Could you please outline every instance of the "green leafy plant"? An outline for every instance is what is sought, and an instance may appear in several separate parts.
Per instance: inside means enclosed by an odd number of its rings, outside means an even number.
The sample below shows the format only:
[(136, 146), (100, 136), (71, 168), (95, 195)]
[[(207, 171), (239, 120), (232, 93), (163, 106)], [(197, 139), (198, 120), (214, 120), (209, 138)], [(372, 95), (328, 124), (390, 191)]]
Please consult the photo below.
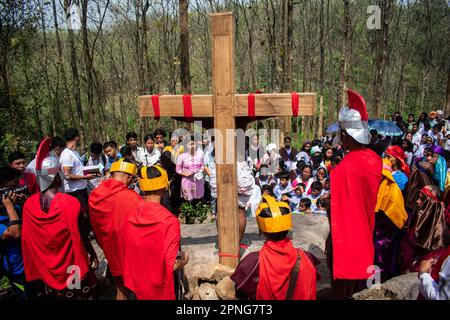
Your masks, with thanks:
[(181, 209), (181, 213), (180, 215), (182, 219), (184, 219), (185, 223), (188, 224), (194, 224), (196, 223), (200, 224), (204, 222), (208, 217), (208, 213), (212, 211), (209, 205), (205, 204), (199, 203), (195, 206), (188, 202), (186, 202), (181, 205), (180, 211)]

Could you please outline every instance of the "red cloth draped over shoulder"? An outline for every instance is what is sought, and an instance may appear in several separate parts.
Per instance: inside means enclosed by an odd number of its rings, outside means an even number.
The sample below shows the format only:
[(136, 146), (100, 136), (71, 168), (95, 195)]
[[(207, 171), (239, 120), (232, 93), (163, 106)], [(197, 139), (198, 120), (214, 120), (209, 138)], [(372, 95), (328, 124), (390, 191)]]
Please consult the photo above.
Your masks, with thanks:
[(302, 250), (294, 248), (291, 239), (287, 238), (281, 241), (266, 241), (259, 254), (259, 281), (256, 296), (256, 300), (286, 300), (290, 276), (296, 262), (298, 253), (300, 254), (300, 267), (296, 287), (291, 300), (316, 300), (316, 269), (308, 256)]
[(100, 184), (97, 188), (93, 190), (89, 198), (90, 220), (97, 241), (104, 253), (109, 265), (112, 276), (118, 277), (123, 275), (122, 268), (124, 253), (124, 226), (130, 212), (135, 209), (138, 203), (142, 199), (137, 193), (130, 189), (122, 182), (112, 179), (108, 179)]
[(125, 243), (124, 278), (125, 286), (133, 291), (139, 300), (175, 300), (173, 268), (179, 248), (180, 238), (180, 225), (178, 219), (170, 212), (159, 203), (142, 201), (138, 205), (136, 210), (130, 214), (129, 218), (125, 226)]
[(43, 281), (50, 287), (57, 290), (62, 290), (67, 288), (67, 280), (70, 275), (67, 271), (69, 266), (76, 266), (80, 268), (80, 279), (84, 279), (88, 269), (88, 257), (83, 246), (79, 231), (78, 220), (80, 209), (80, 204), (77, 199), (69, 195), (57, 193), (53, 199), (48, 213), (41, 210), (40, 199), (40, 193), (32, 195), (25, 203), (23, 210), (22, 241), (22, 248), (26, 280), (31, 281), (39, 279)]
[(367, 279), (371, 274), (366, 269), (374, 263), (374, 255), (373, 234), (375, 219), (375, 210), (378, 190), (381, 182), (382, 166), (382, 159), (370, 149), (361, 149), (352, 151), (346, 155), (339, 165), (334, 168), (331, 173), (331, 229), (333, 252), (333, 273), (334, 279)]

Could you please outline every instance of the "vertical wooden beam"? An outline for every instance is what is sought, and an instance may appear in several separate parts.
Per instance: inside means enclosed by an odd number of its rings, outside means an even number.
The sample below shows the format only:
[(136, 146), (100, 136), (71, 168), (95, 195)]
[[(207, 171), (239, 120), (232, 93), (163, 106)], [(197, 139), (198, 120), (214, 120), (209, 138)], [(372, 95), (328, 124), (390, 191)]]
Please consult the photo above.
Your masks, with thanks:
[(233, 163), (225, 163), (217, 164), (217, 203), (218, 225), (219, 251), (221, 254), (219, 259), (220, 263), (232, 267), (236, 267), (238, 263), (239, 245), (239, 225), (237, 205), (237, 177), (235, 143), (230, 144), (231, 141), (226, 141), (226, 130), (235, 130), (234, 81), (234, 44), (233, 13), (220, 13), (211, 15), (212, 32), (212, 72), (213, 94), (213, 112), (215, 129), (220, 131), (224, 139), (221, 141), (216, 141), (216, 148), (222, 151), (224, 161), (227, 154), (233, 153)]

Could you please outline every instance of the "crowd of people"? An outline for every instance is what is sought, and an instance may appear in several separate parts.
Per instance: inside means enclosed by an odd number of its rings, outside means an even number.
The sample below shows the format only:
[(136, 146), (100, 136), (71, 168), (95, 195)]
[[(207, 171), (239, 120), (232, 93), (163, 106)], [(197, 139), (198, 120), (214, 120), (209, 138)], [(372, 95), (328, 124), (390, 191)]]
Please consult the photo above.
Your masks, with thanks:
[[(351, 297), (353, 293), (364, 288), (368, 265), (378, 266), (383, 281), (409, 271), (419, 271), (421, 296), (427, 299), (448, 299), (450, 275), (449, 245), (450, 199), (450, 118), (445, 119), (442, 111), (422, 113), (417, 120), (411, 113), (405, 123), (398, 112), (391, 119), (405, 133), (400, 137), (384, 136), (373, 130), (369, 133), (365, 103), (359, 95), (349, 92), (349, 108), (342, 108), (338, 133), (306, 142), (297, 150), (288, 136), (280, 149), (273, 143), (260, 145), (258, 135), (251, 135), (246, 142), (245, 153), (237, 156), (238, 183), (237, 190), (241, 254), (248, 247), (243, 242), (247, 219), (255, 218), (267, 241), (258, 255), (247, 255), (231, 278), (236, 281), (238, 294), (245, 298), (268, 299), (316, 299), (316, 259), (310, 254), (294, 247), (287, 235), (292, 226), (292, 215), (322, 215), (329, 218), (331, 230), (326, 250), (333, 281), (333, 296), (338, 299)], [(110, 277), (116, 281), (116, 299), (173, 299), (182, 297), (179, 272), (189, 260), (189, 255), (181, 250), (179, 216), (182, 202), (210, 204), (212, 213), (216, 214), (217, 190), (214, 139), (206, 134), (196, 140), (189, 131), (183, 135), (173, 133), (169, 136), (161, 129), (145, 136), (140, 145), (137, 133), (127, 132), (122, 148), (114, 141), (92, 143), (84, 155), (79, 154), (80, 134), (76, 128), (66, 129), (64, 136), (44, 139), (40, 144), (35, 158), (28, 163), (20, 152), (13, 152), (9, 158), (10, 165), (0, 169), (2, 200), (0, 219), (1, 255), (1, 275), (6, 275), (16, 295), (21, 299), (43, 297), (67, 299), (84, 297), (95, 298), (100, 293), (94, 271), (100, 264), (92, 243), (94, 238), (105, 254)], [(241, 283), (242, 278), (249, 280), (247, 268), (259, 269), (259, 281), (250, 289)], [(69, 285), (77, 272), (81, 283), (77, 285)]]

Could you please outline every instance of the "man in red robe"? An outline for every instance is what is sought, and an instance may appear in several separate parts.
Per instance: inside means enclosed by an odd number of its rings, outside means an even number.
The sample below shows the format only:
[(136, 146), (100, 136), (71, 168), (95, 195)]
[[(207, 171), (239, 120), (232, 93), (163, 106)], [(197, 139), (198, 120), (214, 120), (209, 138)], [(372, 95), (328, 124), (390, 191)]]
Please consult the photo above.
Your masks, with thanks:
[(23, 210), (22, 241), (22, 247), (25, 273), (27, 281), (42, 280), (46, 287), (46, 293), (54, 297), (70, 298), (78, 296), (91, 297), (95, 292), (97, 282), (93, 270), (98, 263), (97, 257), (91, 246), (85, 244), (88, 239), (81, 239), (79, 228), (79, 219), (80, 205), (77, 199), (69, 195), (59, 193), (58, 189), (62, 183), (60, 176), (60, 164), (57, 158), (53, 156), (48, 156), (41, 161), (38, 156), (36, 165), (37, 175), (37, 181), (41, 192), (33, 195), (25, 202)]
[(308, 253), (294, 247), (291, 240), (287, 235), (292, 226), (292, 218), (289, 204), (282, 202), (278, 202), (271, 196), (265, 194), (256, 214), (258, 226), (265, 237), (266, 241), (259, 253), (252, 253), (246, 256), (240, 263), (231, 278), (236, 284), (238, 298), (262, 300), (316, 300), (316, 269)]
[(108, 262), (109, 269), (116, 282), (116, 300), (128, 300), (129, 291), (124, 287), (122, 265), (124, 257), (124, 226), (131, 211), (134, 210), (142, 199), (136, 192), (128, 188), (137, 172), (137, 166), (127, 159), (120, 159), (112, 164), (110, 169), (111, 179), (106, 180), (93, 190), (89, 198), (89, 204), (90, 220), (97, 242), (103, 251)]
[(334, 280), (332, 286), (334, 298), (339, 299), (350, 298), (354, 293), (357, 280), (367, 279), (373, 274), (370, 267), (374, 262), (374, 250), (373, 237), (375, 218), (375, 210), (378, 190), (381, 182), (382, 170), (382, 159), (374, 152), (366, 147), (370, 142), (370, 134), (368, 128), (368, 116), (365, 102), (363, 97), (354, 91), (348, 90), (348, 107), (342, 108), (339, 115), (339, 123), (340, 129), (337, 139), (342, 143), (342, 147), (348, 152), (339, 165), (335, 167), (331, 173), (331, 232), (332, 248), (328, 248), (328, 254), (332, 256), (332, 263), (330, 267)]
[(167, 172), (158, 165), (147, 167), (142, 167), (139, 172), (139, 187), (145, 193), (143, 201), (139, 202), (137, 207), (129, 216), (125, 226), (125, 255), (123, 269), (125, 286), (134, 292), (138, 300), (175, 300), (174, 271), (184, 266), (188, 261), (188, 256), (182, 254), (178, 255), (180, 246), (180, 225), (178, 219), (169, 211), (161, 205), (161, 200), (169, 185)]

